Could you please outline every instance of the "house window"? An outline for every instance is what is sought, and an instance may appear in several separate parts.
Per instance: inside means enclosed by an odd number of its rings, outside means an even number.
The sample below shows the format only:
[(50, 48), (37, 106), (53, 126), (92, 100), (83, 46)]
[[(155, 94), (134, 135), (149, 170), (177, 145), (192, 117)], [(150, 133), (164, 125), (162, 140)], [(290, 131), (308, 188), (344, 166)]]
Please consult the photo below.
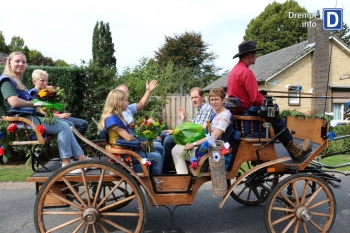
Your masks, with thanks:
[(300, 106), (300, 92), (302, 88), (301, 86), (289, 86), (288, 89), (288, 105), (291, 106)]

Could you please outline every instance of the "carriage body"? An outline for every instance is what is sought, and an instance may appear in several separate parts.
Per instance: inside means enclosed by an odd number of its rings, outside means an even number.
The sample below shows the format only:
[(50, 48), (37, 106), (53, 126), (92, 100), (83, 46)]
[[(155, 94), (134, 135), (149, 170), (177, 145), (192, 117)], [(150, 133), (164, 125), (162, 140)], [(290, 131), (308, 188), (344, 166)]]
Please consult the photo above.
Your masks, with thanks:
[[(52, 160), (40, 168), (26, 180), (36, 183), (37, 191), (37, 198), (34, 211), (35, 224), (37, 232), (65, 232), (69, 231), (102, 232), (109, 232), (111, 228), (120, 230), (124, 232), (144, 232), (146, 213), (146, 198), (152, 206), (168, 206), (189, 205), (194, 202), (197, 192), (204, 183), (211, 181), (211, 170), (200, 173), (199, 169), (195, 170), (189, 166), (189, 174), (185, 175), (166, 174), (162, 175), (150, 174), (147, 167), (141, 163), (141, 157), (129, 150), (119, 149), (118, 153), (133, 156), (141, 164), (142, 172), (135, 173), (132, 164), (114, 156), (115, 152), (104, 148), (104, 142), (99, 140), (97, 144), (83, 137), (73, 128), (74, 133), (85, 142), (89, 150), (95, 150), (104, 156), (94, 158), (88, 161), (76, 162), (62, 168), (58, 159)], [(243, 205), (254, 205), (266, 203), (265, 213), (265, 223), (267, 231), (275, 232), (303, 229), (307, 224), (313, 226), (309, 232), (328, 232), (331, 228), (335, 218), (336, 205), (328, 181), (332, 183), (339, 180), (327, 174), (318, 168), (310, 165), (311, 161), (323, 151), (329, 140), (325, 138), (321, 144), (315, 144), (313, 150), (301, 161), (294, 161), (286, 154), (279, 154), (275, 135), (271, 127), (266, 127), (264, 119), (254, 116), (235, 116), (236, 125), (250, 124), (252, 133), (249, 137), (242, 137), (231, 142), (233, 157), (225, 175), (227, 183), (227, 190), (220, 203), (219, 208), (223, 206), (227, 199), (231, 197)], [(310, 207), (322, 206), (321, 210), (314, 212), (309, 208), (313, 200), (319, 195), (323, 196)], [(201, 160), (199, 166), (203, 164), (210, 158), (208, 153)], [(77, 169), (81, 169), (81, 173), (72, 175), (68, 172)], [(258, 137), (254, 137), (254, 129), (259, 131)], [(51, 221), (58, 218), (62, 218), (62, 222)], [(280, 203), (284, 203), (283, 207), (275, 205)], [(313, 214), (314, 219), (307, 218)], [(304, 183), (299, 187), (299, 182)]]

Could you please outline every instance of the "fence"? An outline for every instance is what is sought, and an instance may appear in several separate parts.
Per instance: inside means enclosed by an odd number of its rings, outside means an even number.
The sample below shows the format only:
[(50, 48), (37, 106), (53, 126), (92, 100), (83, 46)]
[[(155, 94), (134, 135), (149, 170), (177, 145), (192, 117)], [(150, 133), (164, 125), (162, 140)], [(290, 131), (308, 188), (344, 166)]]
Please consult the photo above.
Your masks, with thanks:
[(194, 106), (191, 101), (190, 96), (168, 96), (168, 102), (162, 112), (163, 119), (164, 119), (169, 129), (173, 129), (178, 123), (179, 116), (178, 113), (178, 109), (179, 107), (183, 107), (185, 111), (187, 121), (192, 121), (192, 120), (197, 112), (197, 110)]

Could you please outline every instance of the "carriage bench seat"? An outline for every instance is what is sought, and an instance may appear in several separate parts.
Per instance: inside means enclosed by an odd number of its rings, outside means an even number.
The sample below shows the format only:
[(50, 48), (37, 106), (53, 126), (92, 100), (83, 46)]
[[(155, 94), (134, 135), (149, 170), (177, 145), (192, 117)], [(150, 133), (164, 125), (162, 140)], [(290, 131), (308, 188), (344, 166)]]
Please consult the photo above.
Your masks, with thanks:
[(35, 173), (37, 171), (39, 166), (44, 166), (39, 160), (39, 159), (35, 154), (35, 150), (38, 145), (43, 145), (47, 143), (56, 137), (56, 135), (41, 134), (38, 129), (36, 125), (31, 121), (25, 118), (18, 116), (1, 116), (1, 120), (9, 123), (9, 124), (13, 123), (17, 125), (14, 135), (13, 140), (9, 144), (12, 146), (28, 146), (31, 154), (32, 164), (32, 169)]
[[(141, 142), (139, 141), (127, 141), (123, 139), (119, 139), (116, 141), (116, 145), (111, 145), (107, 143), (105, 147), (105, 149), (116, 157), (121, 159), (129, 165), (138, 175), (143, 176), (141, 175), (148, 176), (149, 172), (146, 166), (147, 165), (142, 164), (142, 157), (133, 151), (131, 150), (134, 148), (140, 148), (141, 146)], [(100, 130), (100, 137), (108, 142), (108, 135), (104, 130)], [(130, 149), (119, 148), (117, 147), (120, 146), (127, 147)], [(114, 162), (112, 161), (110, 160), (110, 162)]]
[(248, 142), (267, 142), (271, 140), (275, 135), (272, 126), (271, 126), (267, 128), (266, 120), (258, 116), (252, 116), (234, 115), (233, 137), (236, 141), (237, 140)]

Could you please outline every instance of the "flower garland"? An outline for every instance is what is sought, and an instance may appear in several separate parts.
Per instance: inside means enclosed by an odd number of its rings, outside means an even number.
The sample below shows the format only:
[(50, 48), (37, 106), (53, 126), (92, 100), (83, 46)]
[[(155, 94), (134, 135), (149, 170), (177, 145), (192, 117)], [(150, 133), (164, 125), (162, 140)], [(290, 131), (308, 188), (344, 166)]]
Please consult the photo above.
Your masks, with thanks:
[[(32, 130), (28, 130), (30, 131), (26, 134), (24, 128), (19, 128), (16, 123), (10, 123), (6, 121), (0, 121), (0, 157), (2, 157), (3, 162), (6, 163), (11, 157), (11, 152), (10, 147), (12, 146), (9, 144), (17, 138), (19, 139), (17, 140), (27, 140), (26, 137), (27, 134), (31, 135), (35, 132)], [(46, 132), (45, 126), (41, 125), (37, 125), (37, 130), (42, 134)]]

